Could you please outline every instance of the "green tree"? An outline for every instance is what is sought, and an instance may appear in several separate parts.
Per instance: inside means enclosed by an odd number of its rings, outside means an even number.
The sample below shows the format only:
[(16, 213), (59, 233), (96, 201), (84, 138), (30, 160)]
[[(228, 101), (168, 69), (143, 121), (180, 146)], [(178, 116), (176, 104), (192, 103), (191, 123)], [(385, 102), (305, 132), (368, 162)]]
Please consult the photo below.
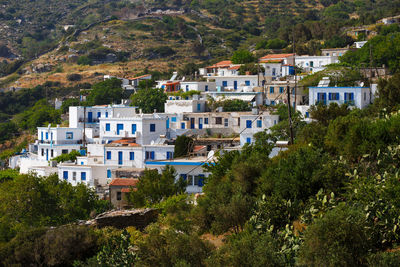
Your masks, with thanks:
[(143, 89), (145, 90), (140, 90), (131, 96), (132, 101), (132, 105), (142, 109), (142, 112), (146, 113), (150, 113), (154, 112), (155, 108), (158, 112), (164, 112), (164, 105), (166, 101), (168, 98), (166, 94), (164, 93), (162, 89)]
[(161, 175), (157, 170), (146, 169), (143, 176), (140, 179), (136, 187), (138, 189), (129, 193), (127, 196), (127, 201), (136, 207), (141, 207), (150, 205), (158, 203), (163, 200), (171, 196), (183, 193), (185, 191), (186, 187), (185, 183), (182, 178), (177, 180), (175, 179), (176, 175), (175, 169), (169, 165), (162, 171)]
[(323, 125), (328, 126), (330, 122), (339, 117), (348, 115), (350, 111), (350, 110), (347, 104), (339, 105), (336, 103), (330, 103), (330, 105), (324, 105), (320, 104), (316, 106), (312, 105), (310, 109), (310, 114), (311, 118), (317, 121)]
[(92, 89), (87, 97), (87, 101), (88, 105), (98, 105), (109, 104), (117, 102), (120, 102), (123, 96), (123, 90), (121, 86), (122, 81), (116, 78), (111, 78), (93, 85)]
[(246, 50), (238, 50), (236, 51), (235, 51), (231, 59), (232, 63), (237, 64), (241, 64), (250, 63), (255, 61), (255, 59), (252, 53)]
[(299, 263), (303, 265), (312, 266), (362, 266), (365, 259), (371, 246), (370, 242), (368, 238), (368, 233), (365, 214), (361, 211), (355, 208), (344, 205), (340, 205), (326, 213), (322, 218), (318, 219), (311, 225), (307, 229), (305, 233), (304, 240), (299, 252)]
[(192, 138), (184, 135), (179, 135), (181, 136), (178, 136), (175, 143), (174, 152), (174, 157), (178, 158), (179, 157), (183, 157), (188, 156), (189, 153), (192, 152), (194, 143)]
[(64, 114), (69, 111), (69, 107), (72, 106), (79, 106), (80, 104), (80, 100), (76, 98), (69, 98), (65, 100), (64, 100), (61, 106), (61, 109), (63, 113)]
[(400, 106), (400, 73), (396, 73), (394, 76), (388, 79), (380, 79), (378, 82), (378, 88), (377, 97), (374, 104), (378, 106), (381, 109), (386, 109), (389, 113), (393, 111), (397, 111)]

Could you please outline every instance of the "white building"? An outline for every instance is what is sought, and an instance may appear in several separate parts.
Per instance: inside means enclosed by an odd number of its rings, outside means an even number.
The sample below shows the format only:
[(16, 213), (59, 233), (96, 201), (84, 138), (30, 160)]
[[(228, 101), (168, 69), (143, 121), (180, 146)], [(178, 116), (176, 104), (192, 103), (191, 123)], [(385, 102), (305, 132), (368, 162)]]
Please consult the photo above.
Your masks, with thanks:
[(354, 42), (355, 47), (358, 49), (362, 48), (367, 42), (368, 41), (357, 41), (359, 42)]
[(206, 103), (207, 101), (203, 99), (195, 99), (199, 97), (194, 97), (194, 99), (188, 100), (178, 100), (173, 98), (175, 97), (170, 97), (170, 100), (167, 100), (164, 106), (165, 106), (165, 113), (169, 114), (172, 113), (181, 113), (190, 112), (192, 113), (205, 112), (206, 108)]
[(216, 89), (216, 84), (215, 82), (201, 81), (180, 81), (180, 88), (184, 91), (186, 92), (191, 91), (198, 91), (202, 92), (215, 91)]
[(318, 105), (319, 103), (327, 105), (331, 103), (343, 104), (347, 104), (361, 109), (367, 107), (371, 102), (371, 92), (370, 88), (366, 87), (309, 87), (309, 105)]
[(303, 69), (307, 72), (311, 72), (313, 73), (324, 70), (326, 66), (330, 64), (339, 63), (339, 61), (338, 56), (328, 55), (330, 56), (312, 56), (305, 55), (301, 56), (296, 56), (295, 59), (296, 66), (297, 66)]
[(181, 176), (188, 184), (186, 192), (190, 194), (197, 193), (201, 193), (204, 185), (204, 179), (210, 175), (202, 168), (206, 164), (211, 164), (211, 158), (205, 157), (193, 157), (195, 158), (186, 159), (160, 160), (149, 160), (145, 162), (147, 168), (157, 169), (160, 173), (168, 165), (173, 166), (175, 169), (177, 174), (176, 179), (179, 179)]
[(242, 127), (240, 134), (240, 147), (247, 143), (254, 143), (254, 134), (267, 130), (269, 133), (269, 129), (275, 125), (279, 122), (279, 115), (274, 115), (267, 113), (262, 113), (258, 114), (248, 114), (240, 116), (240, 124)]
[(235, 76), (207, 76), (208, 81), (209, 80), (211, 79), (215, 80), (217, 91), (223, 91), (252, 92), (254, 87), (258, 87), (259, 85), (259, 79), (258, 75), (237, 75)]
[(136, 115), (107, 118), (100, 118), (100, 139), (106, 143), (124, 138), (136, 138), (136, 143), (142, 145), (149, 144), (153, 141), (155, 141), (163, 135), (165, 136), (167, 133), (168, 119), (157, 114), (134, 114)]

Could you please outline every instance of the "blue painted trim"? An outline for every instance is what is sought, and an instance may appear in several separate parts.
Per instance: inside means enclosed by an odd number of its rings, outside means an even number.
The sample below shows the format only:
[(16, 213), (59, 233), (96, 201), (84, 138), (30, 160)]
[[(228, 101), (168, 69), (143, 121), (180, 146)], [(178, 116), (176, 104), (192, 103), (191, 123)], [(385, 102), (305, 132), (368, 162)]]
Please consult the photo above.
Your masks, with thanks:
[(369, 89), (369, 87), (308, 87), (310, 88), (327, 89)]
[(145, 164), (150, 165), (163, 165), (180, 166), (200, 166), (208, 164), (215, 165), (215, 163), (211, 162), (178, 162), (160, 161), (145, 161)]

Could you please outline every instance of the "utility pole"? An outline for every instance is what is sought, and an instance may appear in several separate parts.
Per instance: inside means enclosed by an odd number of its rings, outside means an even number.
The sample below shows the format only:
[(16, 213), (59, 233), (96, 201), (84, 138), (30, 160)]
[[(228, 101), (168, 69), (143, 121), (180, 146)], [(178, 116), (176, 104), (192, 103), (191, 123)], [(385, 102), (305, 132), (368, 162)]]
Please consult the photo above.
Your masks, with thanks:
[(287, 90), (288, 112), (289, 127), (290, 135), (290, 144), (294, 144), (294, 140), (292, 124), (291, 108), (290, 99), (290, 89), (289, 80), (287, 86)]
[(84, 106), (84, 122), (83, 137), (83, 146), (85, 149), (86, 145), (86, 106)]
[(293, 31), (293, 46), (294, 62), (294, 78), (295, 82), (294, 91), (294, 109), (296, 113), (297, 97), (297, 79), (296, 62), (296, 57), (295, 48), (295, 44), (294, 29)]

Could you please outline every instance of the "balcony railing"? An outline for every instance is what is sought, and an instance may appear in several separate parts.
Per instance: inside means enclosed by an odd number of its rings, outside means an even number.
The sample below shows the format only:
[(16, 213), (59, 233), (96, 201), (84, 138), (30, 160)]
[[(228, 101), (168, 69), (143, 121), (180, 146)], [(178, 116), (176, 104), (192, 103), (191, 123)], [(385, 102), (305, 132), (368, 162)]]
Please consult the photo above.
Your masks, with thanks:
[(331, 103), (337, 103), (339, 105), (346, 104), (350, 106), (354, 106), (355, 105), (355, 101), (353, 100), (318, 100), (314, 103), (317, 105), (321, 104), (324, 105), (329, 105)]

